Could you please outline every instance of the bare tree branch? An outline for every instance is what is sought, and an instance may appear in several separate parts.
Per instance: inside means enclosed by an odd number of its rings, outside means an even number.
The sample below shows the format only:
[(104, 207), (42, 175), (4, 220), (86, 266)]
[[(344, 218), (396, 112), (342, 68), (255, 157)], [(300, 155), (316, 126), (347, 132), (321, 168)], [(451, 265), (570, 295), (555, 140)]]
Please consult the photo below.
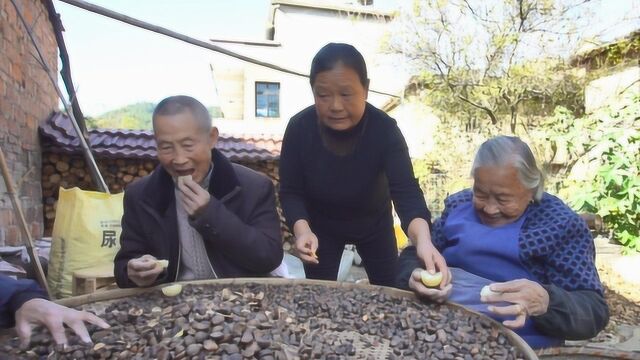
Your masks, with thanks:
[(461, 95), (457, 95), (458, 98), (463, 101), (469, 104), (486, 112), (491, 119), (492, 124), (495, 125), (499, 122), (493, 111), (487, 107), (477, 104), (462, 96)]

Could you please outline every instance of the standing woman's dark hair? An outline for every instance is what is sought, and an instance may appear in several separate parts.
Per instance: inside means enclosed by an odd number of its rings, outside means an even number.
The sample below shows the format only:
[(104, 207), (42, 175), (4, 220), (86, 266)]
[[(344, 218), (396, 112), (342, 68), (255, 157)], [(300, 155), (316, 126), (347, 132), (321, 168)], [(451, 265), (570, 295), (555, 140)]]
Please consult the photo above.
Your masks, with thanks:
[(364, 88), (368, 90), (369, 82), (365, 60), (360, 52), (352, 45), (341, 43), (329, 43), (320, 49), (312, 61), (310, 72), (310, 85), (314, 85), (316, 77), (319, 73), (333, 69), (339, 62), (345, 66), (352, 69), (357, 73)]

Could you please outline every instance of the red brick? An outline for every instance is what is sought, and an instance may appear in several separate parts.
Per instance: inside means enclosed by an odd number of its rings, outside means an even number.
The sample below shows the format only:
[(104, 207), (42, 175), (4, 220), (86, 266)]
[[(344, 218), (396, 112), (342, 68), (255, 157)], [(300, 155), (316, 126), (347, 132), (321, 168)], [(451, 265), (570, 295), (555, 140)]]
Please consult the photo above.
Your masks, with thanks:
[(28, 25), (32, 26), (34, 20), (33, 15), (33, 10), (31, 4), (23, 3), (21, 10), (22, 15)]

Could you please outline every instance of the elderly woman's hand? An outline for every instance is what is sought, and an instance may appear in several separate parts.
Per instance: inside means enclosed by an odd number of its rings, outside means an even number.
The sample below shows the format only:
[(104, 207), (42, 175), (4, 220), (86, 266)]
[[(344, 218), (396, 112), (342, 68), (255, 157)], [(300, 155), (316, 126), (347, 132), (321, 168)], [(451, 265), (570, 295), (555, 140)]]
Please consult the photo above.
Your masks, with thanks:
[[(452, 284), (448, 284), (440, 289), (436, 288), (430, 288), (425, 286), (422, 282), (421, 277), (421, 272), (425, 270), (417, 267), (412, 273), (409, 282), (409, 287), (420, 297), (436, 302), (441, 303), (445, 301), (449, 296), (451, 292), (452, 288)], [(451, 280), (451, 274), (447, 271), (447, 278)]]
[(517, 329), (524, 326), (527, 316), (538, 316), (546, 313), (549, 305), (549, 293), (539, 283), (525, 279), (519, 279), (501, 283), (490, 284), (490, 288), (495, 294), (480, 297), (482, 302), (505, 302), (512, 303), (512, 305), (502, 306), (488, 306), (489, 311), (502, 316), (516, 316), (515, 320), (507, 320), (503, 321), (504, 325), (512, 329)]

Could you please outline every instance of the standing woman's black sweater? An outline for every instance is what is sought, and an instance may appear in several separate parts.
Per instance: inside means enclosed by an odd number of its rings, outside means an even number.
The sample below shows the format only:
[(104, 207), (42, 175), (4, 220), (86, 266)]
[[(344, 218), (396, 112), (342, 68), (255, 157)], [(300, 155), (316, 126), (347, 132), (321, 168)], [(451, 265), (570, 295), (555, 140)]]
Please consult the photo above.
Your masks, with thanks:
[(307, 108), (291, 118), (284, 135), (280, 160), (280, 199), (288, 225), (293, 229), (293, 224), (300, 219), (306, 219), (315, 233), (334, 234), (350, 239), (365, 237), (378, 230), (377, 225), (390, 223), (392, 198), (405, 232), (412, 219), (423, 218), (430, 224), (430, 215), (421, 190), (414, 175), (406, 143), (394, 119), (367, 102), (363, 118), (355, 128), (345, 132), (332, 130), (319, 123), (314, 105)]

